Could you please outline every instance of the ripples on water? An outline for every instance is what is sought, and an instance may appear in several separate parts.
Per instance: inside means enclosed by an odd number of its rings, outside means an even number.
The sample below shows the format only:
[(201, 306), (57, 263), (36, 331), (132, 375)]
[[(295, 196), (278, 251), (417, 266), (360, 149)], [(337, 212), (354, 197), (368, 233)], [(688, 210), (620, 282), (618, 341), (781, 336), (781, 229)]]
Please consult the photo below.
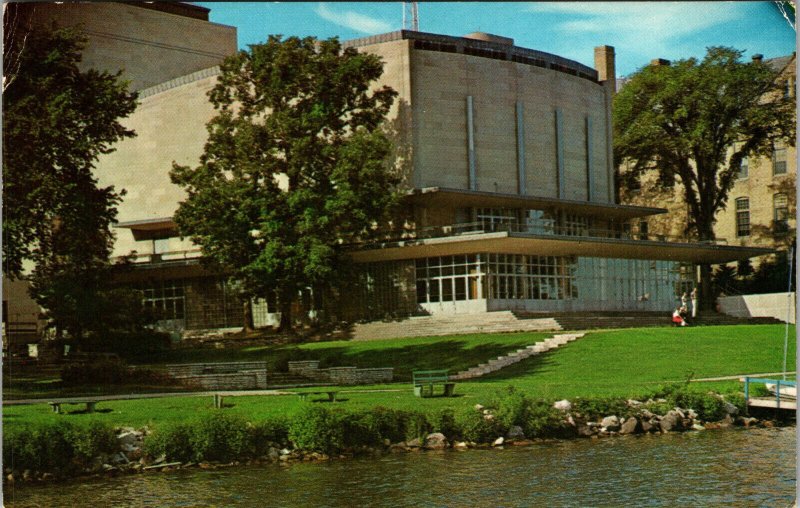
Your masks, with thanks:
[(136, 475), (91, 482), (42, 485), (20, 485), (5, 494), (6, 506), (81, 507), (159, 506), (182, 507), (196, 506), (403, 507), (409, 506), (482, 507), (688, 506), (791, 507), (795, 486), (795, 428), (791, 428), (739, 430), (553, 442), (503, 450), (473, 450), (465, 452), (417, 453), (319, 463), (300, 463), (285, 467), (271, 465)]

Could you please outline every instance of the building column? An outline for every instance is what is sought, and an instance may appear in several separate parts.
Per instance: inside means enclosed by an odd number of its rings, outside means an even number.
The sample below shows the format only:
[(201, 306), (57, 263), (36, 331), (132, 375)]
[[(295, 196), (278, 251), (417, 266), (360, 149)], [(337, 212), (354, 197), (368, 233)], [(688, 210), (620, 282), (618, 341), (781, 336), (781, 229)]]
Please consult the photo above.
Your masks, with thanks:
[(557, 167), (557, 176), (558, 196), (561, 200), (565, 198), (565, 188), (564, 147), (563, 119), (562, 110), (558, 108), (555, 111), (555, 129), (556, 145)]
[(593, 125), (591, 117), (587, 114), (585, 121), (586, 145), (586, 182), (587, 188), (586, 197), (587, 201), (593, 201), (593, 196), (594, 180), (593, 176), (594, 170), (592, 162), (593, 144), (593, 137), (592, 135)]
[(527, 192), (525, 160), (525, 144), (524, 140), (525, 136), (524, 125), (524, 111), (522, 101), (516, 101), (516, 123), (517, 145), (518, 188), (518, 193), (526, 196)]
[(477, 185), (476, 162), (475, 158), (473, 104), (473, 96), (466, 96), (467, 128), (468, 150), (468, 184), (469, 190), (477, 191)]

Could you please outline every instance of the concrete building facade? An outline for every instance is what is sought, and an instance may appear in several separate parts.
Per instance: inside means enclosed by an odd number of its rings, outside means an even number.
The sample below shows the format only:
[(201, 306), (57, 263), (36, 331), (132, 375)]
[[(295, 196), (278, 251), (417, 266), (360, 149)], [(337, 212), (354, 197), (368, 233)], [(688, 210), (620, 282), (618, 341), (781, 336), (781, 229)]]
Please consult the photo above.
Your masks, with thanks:
[[(419, 314), (484, 312), (509, 309), (530, 312), (605, 310), (671, 310), (679, 293), (692, 283), (692, 262), (729, 262), (765, 252), (759, 249), (672, 241), (631, 229), (631, 225), (666, 212), (661, 208), (617, 204), (611, 146), (611, 98), (615, 87), (613, 47), (597, 47), (595, 69), (558, 56), (513, 45), (512, 39), (481, 33), (457, 37), (409, 31), (401, 31), (345, 42), (348, 46), (380, 55), (386, 65), (377, 86), (389, 85), (399, 93), (385, 127), (394, 144), (394, 164), (401, 173), (406, 227), (389, 233), (386, 242), (356, 246), (348, 253), (361, 268), (361, 274), (344, 293), (330, 293), (322, 310), (332, 319), (358, 320)], [(167, 178), (173, 162), (196, 166), (206, 139), (205, 123), (214, 115), (206, 93), (214, 86), (221, 57), (202, 69), (175, 67), (181, 74), (141, 71), (148, 77), (130, 76), (140, 87), (140, 107), (124, 124), (137, 130), (137, 137), (123, 141), (97, 163), (98, 183), (128, 190), (120, 208), (115, 256), (132, 256), (136, 269), (120, 281), (140, 287), (148, 305), (161, 311), (163, 327), (178, 329), (210, 328), (241, 325), (241, 304), (222, 275), (210, 273), (200, 264), (200, 250), (178, 236), (172, 217), (183, 195)], [(186, 16), (194, 31), (223, 39), (219, 52), (235, 50), (235, 31)], [(258, 326), (276, 322), (271, 303), (259, 301), (253, 313)], [(174, 13), (151, 11), (136, 14), (149, 23), (177, 25)], [(131, 30), (149, 32), (138, 21), (116, 28), (119, 38), (127, 38)], [(129, 47), (129, 58), (136, 60), (140, 48)], [(108, 8), (128, 10), (138, 8), (126, 5)]]

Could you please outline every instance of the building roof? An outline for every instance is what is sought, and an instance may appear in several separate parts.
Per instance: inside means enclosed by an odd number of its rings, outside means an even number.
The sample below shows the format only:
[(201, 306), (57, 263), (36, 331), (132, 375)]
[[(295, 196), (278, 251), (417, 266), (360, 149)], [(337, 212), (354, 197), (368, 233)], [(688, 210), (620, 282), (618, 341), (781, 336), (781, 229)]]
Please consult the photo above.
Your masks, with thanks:
[(780, 72), (784, 70), (793, 60), (795, 58), (795, 54), (791, 54), (793, 55), (789, 55), (768, 59), (764, 62), (771, 67), (775, 71)]
[(598, 75), (596, 70), (575, 61), (552, 54), (532, 49), (519, 47), (512, 44), (513, 40), (489, 34), (472, 34), (468, 37), (457, 37), (416, 31), (400, 30), (398, 31), (355, 39), (343, 42), (343, 47), (360, 47), (401, 40), (410, 40), (414, 42), (414, 47), (418, 49), (463, 54), (517, 62), (554, 70), (574, 75), (597, 83)]

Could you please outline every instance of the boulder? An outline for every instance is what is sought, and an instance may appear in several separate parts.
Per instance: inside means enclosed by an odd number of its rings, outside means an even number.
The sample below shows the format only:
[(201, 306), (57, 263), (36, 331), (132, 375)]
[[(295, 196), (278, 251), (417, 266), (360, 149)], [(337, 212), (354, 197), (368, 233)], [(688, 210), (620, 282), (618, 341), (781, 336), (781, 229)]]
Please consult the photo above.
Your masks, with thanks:
[(723, 403), (725, 410), (728, 415), (736, 416), (739, 412), (739, 409), (734, 405), (726, 401), (723, 402)]
[(412, 448), (418, 448), (422, 446), (421, 440), (418, 437), (407, 442), (406, 443), (407, 447)]
[(267, 458), (271, 461), (278, 461), (281, 455), (280, 451), (276, 448), (272, 447), (270, 447), (267, 452)]
[(661, 418), (660, 423), (660, 427), (662, 432), (678, 431), (682, 430), (683, 420), (681, 414), (674, 410), (671, 410), (665, 415)]
[(477, 411), (482, 411), (484, 408), (484, 406), (480, 404), (475, 404), (474, 409)]
[(467, 450), (469, 447), (467, 443), (465, 442), (456, 442), (453, 446), (454, 449), (464, 451), (462, 450)]
[(640, 414), (642, 418), (648, 420), (652, 418), (657, 415), (646, 409), (642, 409), (644, 410), (641, 410)]
[(637, 407), (642, 405), (642, 402), (637, 400), (629, 399), (627, 401), (627, 405), (630, 407)]
[(650, 420), (644, 419), (641, 422), (641, 428), (642, 432), (646, 433), (653, 432), (657, 427), (650, 422)]
[(598, 428), (594, 425), (579, 423), (577, 426), (577, 432), (578, 436), (583, 437), (590, 437), (598, 433)]
[(691, 426), (692, 430), (698, 431), (705, 430), (705, 428), (703, 425), (696, 423)]
[(686, 413), (687, 418), (694, 420), (698, 418), (698, 414), (692, 409), (689, 409)]
[(492, 446), (502, 446), (504, 442), (504, 438), (502, 437), (498, 437), (492, 444)]
[(641, 431), (641, 427), (640, 423), (638, 419), (634, 417), (630, 417), (623, 422), (619, 430), (620, 434), (632, 434), (637, 433)]
[(448, 447), (448, 443), (446, 437), (441, 433), (430, 433), (425, 439), (425, 449), (434, 450), (438, 450), (443, 449)]
[(525, 440), (525, 435), (522, 427), (515, 425), (511, 427), (506, 435), (506, 439), (509, 441)]
[(614, 415), (610, 416), (603, 418), (600, 424), (602, 428), (606, 431), (611, 432), (618, 431), (620, 428), (620, 422), (618, 417)]
[(735, 420), (737, 424), (742, 425), (746, 427), (750, 427), (753, 426), (758, 423), (758, 419), (751, 417), (739, 417)]
[(562, 400), (556, 401), (553, 406), (556, 409), (563, 411), (569, 411), (573, 408), (569, 400), (564, 399)]

